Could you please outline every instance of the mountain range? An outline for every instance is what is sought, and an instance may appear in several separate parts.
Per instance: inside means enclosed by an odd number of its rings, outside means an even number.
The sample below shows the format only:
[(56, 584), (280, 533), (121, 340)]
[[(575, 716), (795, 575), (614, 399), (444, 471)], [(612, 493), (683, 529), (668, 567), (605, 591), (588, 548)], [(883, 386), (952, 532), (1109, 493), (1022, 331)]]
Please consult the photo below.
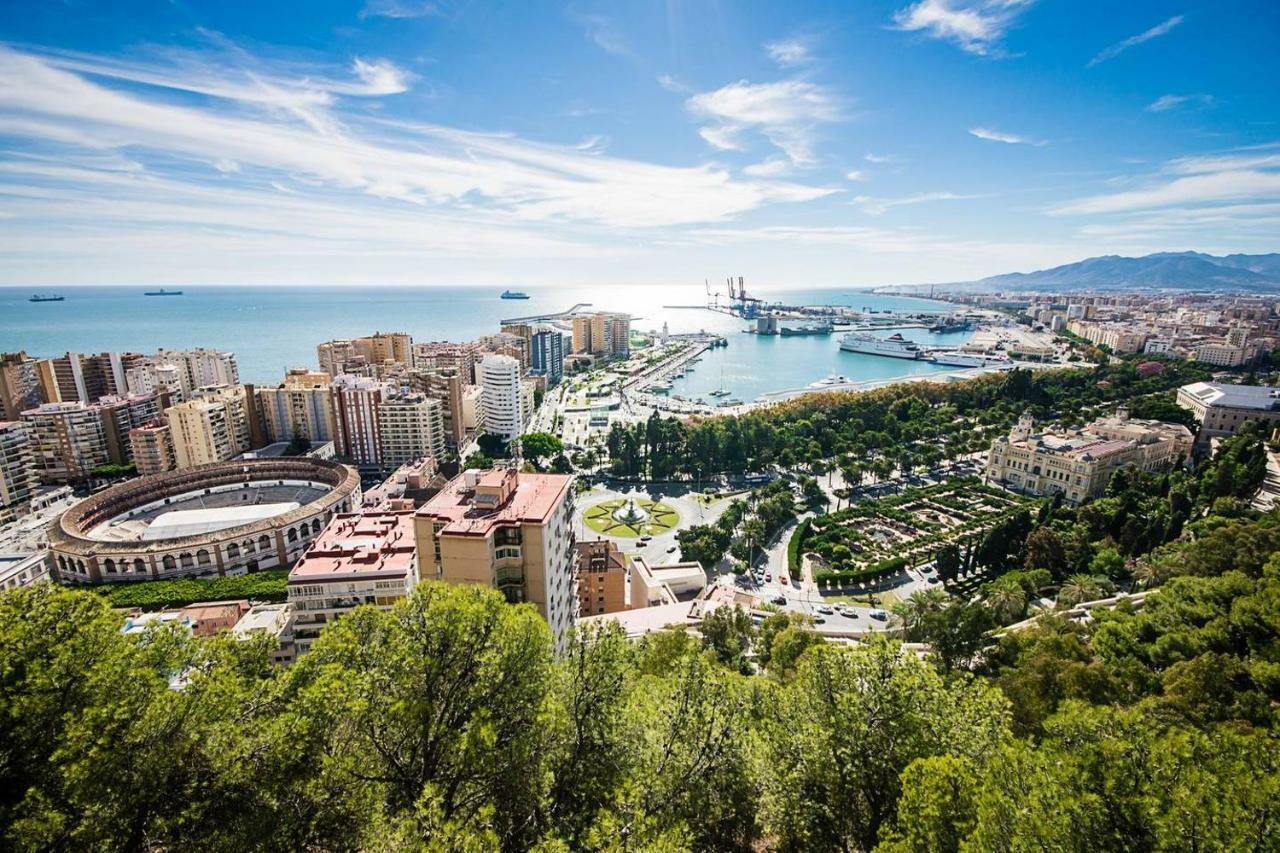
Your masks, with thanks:
[[(1063, 292), (1077, 290), (1136, 290), (1168, 289), (1189, 291), (1260, 292), (1280, 291), (1280, 253), (1251, 255), (1239, 254), (1216, 256), (1198, 252), (1159, 252), (1141, 257), (1105, 255), (1030, 273), (1007, 273), (974, 281), (950, 283), (936, 286), (969, 291), (1001, 291), (1036, 290)], [(920, 293), (921, 286), (879, 288), (883, 291)]]

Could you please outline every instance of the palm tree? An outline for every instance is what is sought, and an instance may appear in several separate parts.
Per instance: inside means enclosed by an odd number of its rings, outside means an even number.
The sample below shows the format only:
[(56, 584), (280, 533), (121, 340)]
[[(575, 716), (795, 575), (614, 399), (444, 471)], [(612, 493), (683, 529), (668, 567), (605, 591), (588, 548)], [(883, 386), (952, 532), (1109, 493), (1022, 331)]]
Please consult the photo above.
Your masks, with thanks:
[(996, 581), (989, 585), (986, 594), (986, 601), (998, 622), (1002, 624), (1009, 624), (1023, 618), (1027, 605), (1027, 594), (1018, 583)]
[(1109, 581), (1104, 578), (1083, 574), (1076, 574), (1067, 578), (1059, 590), (1057, 601), (1060, 607), (1068, 608), (1076, 606), (1083, 602), (1100, 598), (1109, 585)]
[(942, 589), (930, 588), (913, 592), (907, 599), (896, 604), (892, 610), (903, 626), (904, 638), (909, 641), (916, 639), (913, 635), (915, 631), (925, 620), (928, 616), (941, 610), (947, 605), (948, 597)]
[(1139, 586), (1145, 589), (1160, 585), (1167, 579), (1168, 573), (1163, 566), (1151, 560), (1139, 560), (1133, 570), (1135, 580)]

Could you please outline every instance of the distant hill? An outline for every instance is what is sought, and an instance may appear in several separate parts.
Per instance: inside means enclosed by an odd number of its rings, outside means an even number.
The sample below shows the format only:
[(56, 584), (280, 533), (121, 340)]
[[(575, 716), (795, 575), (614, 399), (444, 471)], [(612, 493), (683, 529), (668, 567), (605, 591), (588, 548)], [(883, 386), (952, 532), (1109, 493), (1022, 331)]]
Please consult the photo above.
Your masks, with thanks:
[[(1280, 291), (1280, 253), (1255, 255), (1235, 254), (1220, 257), (1197, 252), (1165, 252), (1135, 258), (1111, 255), (1090, 258), (1077, 262), (1028, 273), (1009, 273), (972, 281), (942, 285), (950, 289), (973, 290), (1038, 290), (1055, 291), (1086, 290), (1159, 289), (1261, 292)], [(900, 292), (921, 292), (921, 286), (882, 289)]]

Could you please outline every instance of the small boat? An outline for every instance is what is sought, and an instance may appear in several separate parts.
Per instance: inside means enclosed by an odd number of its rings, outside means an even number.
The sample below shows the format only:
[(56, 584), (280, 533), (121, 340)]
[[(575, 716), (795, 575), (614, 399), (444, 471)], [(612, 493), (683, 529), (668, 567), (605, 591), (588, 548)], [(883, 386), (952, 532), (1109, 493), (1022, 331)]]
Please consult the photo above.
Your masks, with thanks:
[(146, 296), (179, 296), (183, 295), (183, 291), (180, 290), (172, 291), (162, 288), (155, 291), (148, 291), (143, 294)]
[(530, 298), (528, 294), (519, 291), (505, 290), (504, 291), (499, 298), (507, 300), (526, 300)]
[(850, 384), (853, 380), (845, 376), (832, 374), (823, 379), (814, 382), (809, 384), (807, 388), (814, 389), (819, 389)]
[(65, 297), (58, 295), (45, 295), (33, 294), (28, 301), (33, 302), (58, 302), (65, 301)]

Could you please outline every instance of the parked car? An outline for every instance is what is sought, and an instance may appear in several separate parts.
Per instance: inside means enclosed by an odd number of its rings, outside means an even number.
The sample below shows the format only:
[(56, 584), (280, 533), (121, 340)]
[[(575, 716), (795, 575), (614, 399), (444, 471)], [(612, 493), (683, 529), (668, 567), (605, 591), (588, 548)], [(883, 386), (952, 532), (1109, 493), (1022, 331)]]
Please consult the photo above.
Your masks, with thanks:
[(784, 595), (777, 595), (772, 598), (771, 601), (774, 605), (785, 606), (788, 600)]
[(825, 615), (834, 615), (835, 611), (832, 607), (823, 605), (817, 608), (818, 612)]

